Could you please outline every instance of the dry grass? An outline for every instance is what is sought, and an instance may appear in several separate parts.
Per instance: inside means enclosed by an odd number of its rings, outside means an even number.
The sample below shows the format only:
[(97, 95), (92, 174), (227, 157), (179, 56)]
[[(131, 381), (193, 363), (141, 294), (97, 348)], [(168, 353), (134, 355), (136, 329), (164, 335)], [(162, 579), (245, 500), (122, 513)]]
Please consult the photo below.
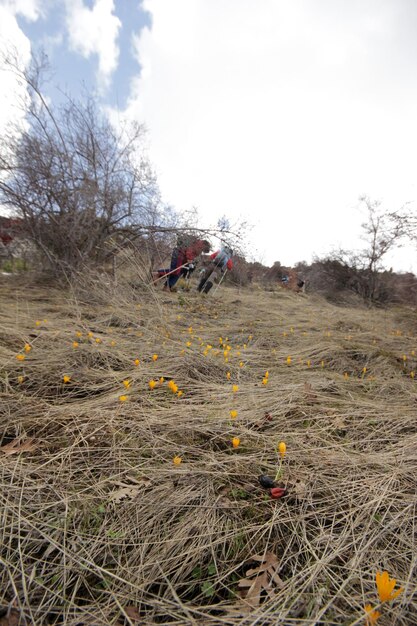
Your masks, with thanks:
[[(386, 570), (405, 588), (397, 600), (384, 606), (380, 625), (409, 625), (417, 623), (416, 569), (417, 381), (409, 377), (417, 362), (411, 351), (417, 350), (415, 313), (405, 310), (375, 311), (362, 308), (337, 308), (311, 296), (220, 288), (215, 297), (204, 299), (193, 294), (162, 294), (140, 283), (111, 286), (103, 279), (84, 279), (82, 288), (66, 293), (40, 288), (0, 284), (2, 319), (0, 346), (0, 446), (34, 438), (35, 449), (8, 455), (0, 451), (1, 513), (1, 609), (10, 616), (6, 624), (260, 624), (364, 624), (364, 604), (377, 605), (375, 571)], [(238, 596), (237, 580), (245, 577), (249, 557), (268, 552), (277, 555), (282, 586), (252, 609)], [(277, 464), (276, 446), (281, 439), (287, 443), (283, 480), (288, 489), (287, 497), (273, 501), (256, 479), (261, 474), (275, 475)], [(161, 377), (173, 378), (185, 395), (179, 399), (163, 384), (150, 391), (147, 381)], [(228, 364), (219, 348), (219, 336), (233, 346)], [(27, 341), (33, 348), (20, 363), (15, 358)], [(230, 408), (239, 410), (236, 421), (229, 420)], [(235, 450), (230, 442), (235, 435), (242, 440)], [(269, 370), (269, 384), (261, 385), (265, 370)], [(176, 454), (183, 459), (178, 467), (171, 461)], [(208, 343), (214, 347), (206, 356), (202, 352)], [(233, 395), (231, 383), (239, 383), (239, 391)], [(132, 381), (127, 392), (121, 381)], [(118, 400), (125, 392), (129, 398), (125, 403)]]

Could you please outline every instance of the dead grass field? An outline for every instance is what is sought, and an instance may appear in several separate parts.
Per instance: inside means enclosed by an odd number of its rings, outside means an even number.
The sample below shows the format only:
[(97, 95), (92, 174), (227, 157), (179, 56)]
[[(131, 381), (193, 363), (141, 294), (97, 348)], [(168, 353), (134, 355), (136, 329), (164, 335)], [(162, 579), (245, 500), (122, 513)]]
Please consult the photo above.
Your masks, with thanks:
[[(193, 293), (165, 294), (141, 284), (108, 285), (104, 279), (85, 278), (82, 287), (63, 291), (14, 283), (5, 277), (0, 284), (1, 320), (0, 353), (0, 617), (0, 624), (81, 624), (300, 625), (364, 624), (366, 603), (381, 610), (378, 625), (417, 625), (416, 575), (417, 381), (410, 373), (417, 369), (417, 312), (408, 309), (370, 310), (362, 307), (340, 308), (311, 295), (220, 287), (214, 297), (204, 298)], [(276, 475), (278, 441), (287, 442), (282, 479), (288, 495), (275, 501), (257, 481), (260, 474)], [(374, 574), (385, 569), (404, 590), (394, 601), (379, 605)], [(166, 384), (172, 379), (184, 395), (174, 394)], [(241, 440), (237, 449), (230, 442), (235, 436)], [(147, 383), (152, 379), (159, 382), (152, 391)]]

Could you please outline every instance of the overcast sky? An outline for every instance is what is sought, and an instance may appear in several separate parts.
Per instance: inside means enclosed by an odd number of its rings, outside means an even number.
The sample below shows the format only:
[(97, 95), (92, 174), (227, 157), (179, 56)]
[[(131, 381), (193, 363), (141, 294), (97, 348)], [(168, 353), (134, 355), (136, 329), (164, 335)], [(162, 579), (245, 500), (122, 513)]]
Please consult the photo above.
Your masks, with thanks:
[[(55, 70), (54, 82), (77, 95), (82, 83), (95, 92), (103, 108), (144, 121), (148, 129), (149, 154), (155, 168), (164, 199), (181, 211), (196, 205), (204, 222), (212, 222), (222, 215), (252, 224), (250, 254), (268, 264), (278, 260), (287, 266), (338, 247), (358, 248), (362, 215), (358, 208), (358, 195), (367, 194), (392, 211), (409, 201), (408, 209), (416, 213), (417, 89), (417, 0), (142, 0), (0, 0), (0, 46), (15, 43), (26, 63), (34, 49), (44, 47)], [(0, 83), (0, 115), (3, 125), (17, 113), (12, 102), (19, 88), (2, 76)], [(417, 271), (417, 249), (408, 247), (387, 260), (396, 269)]]

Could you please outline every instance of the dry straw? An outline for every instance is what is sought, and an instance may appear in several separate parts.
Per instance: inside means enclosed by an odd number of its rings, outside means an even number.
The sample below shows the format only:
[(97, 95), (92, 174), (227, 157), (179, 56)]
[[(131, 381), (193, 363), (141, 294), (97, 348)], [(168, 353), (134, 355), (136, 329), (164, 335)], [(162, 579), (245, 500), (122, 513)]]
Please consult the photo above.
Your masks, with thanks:
[[(417, 348), (415, 322), (405, 312), (336, 307), (320, 299), (286, 292), (240, 291), (223, 286), (214, 299), (193, 294), (163, 294), (139, 279), (132, 268), (129, 281), (87, 275), (68, 292), (52, 292), (43, 288), (1, 285), (2, 311), (0, 425), (1, 524), (0, 610), (29, 624), (278, 624), (364, 624), (366, 604), (375, 604), (375, 572), (387, 570), (405, 590), (384, 612), (378, 623), (408, 626), (417, 622), (415, 533), (417, 457), (416, 383), (408, 374), (417, 365), (411, 351)], [(253, 556), (268, 554), (278, 558), (278, 578), (256, 596), (240, 592)], [(259, 474), (275, 475), (279, 441), (288, 444), (281, 478), (289, 495), (274, 501), (258, 483)], [(226, 364), (218, 338), (228, 338), (230, 353)], [(32, 348), (21, 363), (15, 357), (28, 343)], [(184, 393), (180, 398), (167, 387), (170, 380)], [(241, 440), (237, 449), (230, 444), (235, 436)], [(268, 385), (261, 384), (267, 370)], [(238, 367), (244, 353), (245, 367)]]

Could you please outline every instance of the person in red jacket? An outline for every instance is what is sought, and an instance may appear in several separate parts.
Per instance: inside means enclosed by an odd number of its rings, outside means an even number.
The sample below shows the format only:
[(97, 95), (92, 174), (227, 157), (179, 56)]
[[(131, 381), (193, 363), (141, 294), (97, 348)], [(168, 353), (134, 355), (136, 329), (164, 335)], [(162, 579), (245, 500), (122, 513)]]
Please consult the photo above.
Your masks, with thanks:
[(217, 251), (210, 256), (211, 261), (205, 270), (198, 285), (197, 290), (200, 292), (208, 293), (212, 287), (217, 277), (219, 271), (222, 275), (222, 273), (233, 268), (233, 263), (232, 259), (233, 251), (229, 246), (224, 246), (218, 251)]
[(197, 239), (188, 245), (180, 244), (172, 251), (171, 264), (169, 269), (158, 270), (158, 276), (168, 276), (164, 285), (164, 290), (171, 291), (175, 286), (177, 282), (182, 275), (187, 273), (188, 269), (187, 265), (203, 252), (206, 253), (210, 252), (211, 247), (209, 242), (206, 240), (201, 240)]

